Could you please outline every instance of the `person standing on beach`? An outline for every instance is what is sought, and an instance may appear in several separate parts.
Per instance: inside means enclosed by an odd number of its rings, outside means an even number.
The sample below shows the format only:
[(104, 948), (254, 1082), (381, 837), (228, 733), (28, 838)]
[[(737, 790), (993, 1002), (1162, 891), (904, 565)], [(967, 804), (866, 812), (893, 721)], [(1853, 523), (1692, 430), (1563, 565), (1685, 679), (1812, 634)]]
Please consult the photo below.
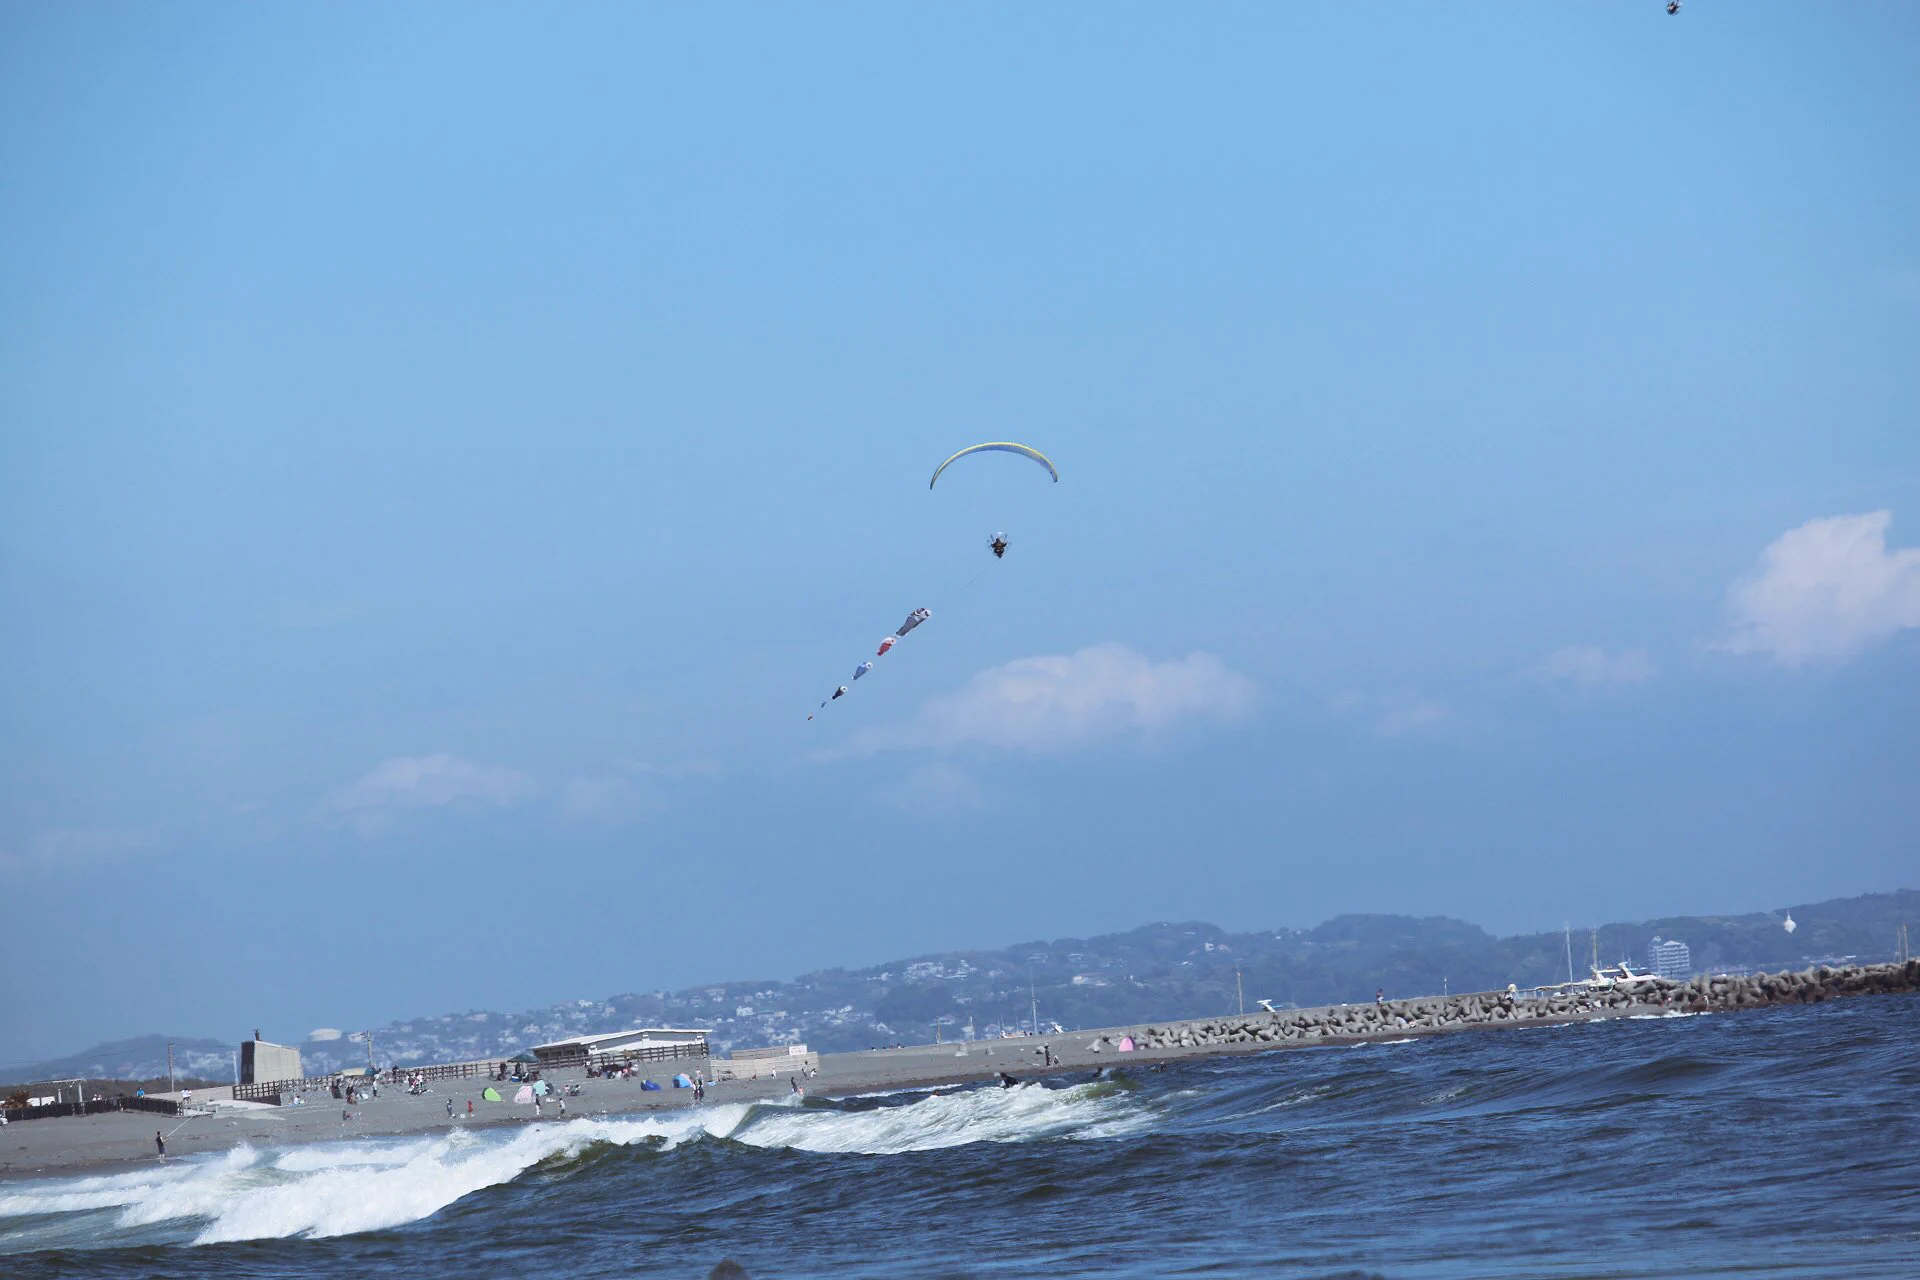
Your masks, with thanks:
[(157, 1129), (155, 1135), (155, 1140), (157, 1151), (157, 1158), (163, 1160), (165, 1156), (165, 1144), (163, 1134)]
[(471, 1118), (474, 1112), (473, 1100), (469, 1099), (466, 1104), (467, 1117)]
[(454, 1114), (454, 1107), (450, 1096), (446, 1101), (446, 1112), (449, 1119), (453, 1118)]

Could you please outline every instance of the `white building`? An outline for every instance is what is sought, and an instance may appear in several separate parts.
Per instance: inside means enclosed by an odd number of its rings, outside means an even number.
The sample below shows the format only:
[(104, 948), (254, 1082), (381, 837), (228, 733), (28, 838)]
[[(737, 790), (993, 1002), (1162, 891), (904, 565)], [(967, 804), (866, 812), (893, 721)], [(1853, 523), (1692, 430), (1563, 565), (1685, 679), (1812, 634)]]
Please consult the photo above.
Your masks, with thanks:
[(681, 1053), (673, 1056), (704, 1056), (707, 1052), (708, 1028), (633, 1028), (628, 1030), (577, 1036), (532, 1047), (532, 1053), (542, 1062), (575, 1060), (584, 1055), (595, 1057), (654, 1049), (678, 1049)]
[(1683, 942), (1676, 940), (1664, 940), (1656, 935), (1650, 942), (1648, 952), (1649, 967), (1656, 977), (1683, 980), (1691, 976), (1692, 971), (1690, 948)]

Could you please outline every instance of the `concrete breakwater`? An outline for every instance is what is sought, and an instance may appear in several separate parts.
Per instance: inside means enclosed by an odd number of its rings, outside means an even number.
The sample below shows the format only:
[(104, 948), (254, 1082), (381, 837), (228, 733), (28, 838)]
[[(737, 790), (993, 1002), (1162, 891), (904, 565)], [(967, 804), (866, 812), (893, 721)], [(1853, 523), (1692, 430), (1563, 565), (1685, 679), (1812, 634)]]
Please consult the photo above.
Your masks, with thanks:
[(1607, 986), (1526, 992), (1513, 990), (1399, 1000), (1307, 1010), (1289, 1010), (1146, 1027), (1137, 1044), (1143, 1050), (1211, 1049), (1233, 1051), (1473, 1029), (1579, 1021), (1641, 1014), (1694, 1013), (1824, 1001), (1840, 997), (1920, 991), (1920, 958), (1902, 964), (1813, 968), (1769, 974), (1702, 976), (1686, 981), (1650, 978)]

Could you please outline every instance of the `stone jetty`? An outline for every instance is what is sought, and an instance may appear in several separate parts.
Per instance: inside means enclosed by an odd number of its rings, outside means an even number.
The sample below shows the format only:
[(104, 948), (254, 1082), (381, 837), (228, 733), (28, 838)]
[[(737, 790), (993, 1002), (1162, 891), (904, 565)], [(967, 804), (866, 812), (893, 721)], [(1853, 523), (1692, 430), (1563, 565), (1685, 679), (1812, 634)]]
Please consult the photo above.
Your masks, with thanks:
[(1239, 1016), (1145, 1027), (1136, 1043), (1146, 1051), (1208, 1050), (1229, 1052), (1453, 1031), (1585, 1021), (1597, 1018), (1736, 1010), (1784, 1004), (1813, 1003), (1849, 996), (1920, 991), (1920, 958), (1901, 964), (1812, 968), (1768, 974), (1700, 976), (1687, 981), (1647, 978), (1600, 987), (1476, 993)]

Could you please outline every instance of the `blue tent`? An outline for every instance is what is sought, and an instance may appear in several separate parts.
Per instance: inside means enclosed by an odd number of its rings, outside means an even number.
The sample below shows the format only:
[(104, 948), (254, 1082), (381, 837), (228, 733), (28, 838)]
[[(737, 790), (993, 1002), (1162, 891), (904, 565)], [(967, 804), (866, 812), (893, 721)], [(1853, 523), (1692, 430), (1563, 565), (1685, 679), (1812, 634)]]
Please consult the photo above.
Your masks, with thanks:
[(650, 1079), (645, 1079), (642, 1083), (641, 1087), (643, 1091), (661, 1091), (662, 1087), (656, 1082)]
[(674, 1076), (672, 1081), (674, 1088), (693, 1088), (693, 1083), (690, 1077), (683, 1073)]

